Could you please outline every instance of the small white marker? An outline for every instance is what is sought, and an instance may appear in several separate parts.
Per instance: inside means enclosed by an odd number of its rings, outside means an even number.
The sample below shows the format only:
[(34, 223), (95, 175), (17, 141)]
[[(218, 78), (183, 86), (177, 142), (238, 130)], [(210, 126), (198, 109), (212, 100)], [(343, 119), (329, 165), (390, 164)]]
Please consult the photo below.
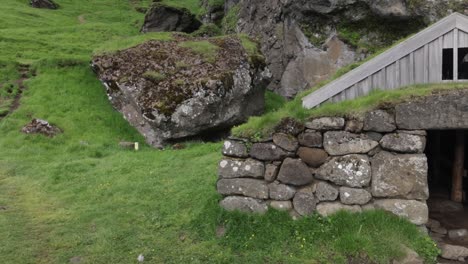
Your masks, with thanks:
[(139, 144), (140, 143), (136, 142), (135, 141), (134, 146), (135, 151), (138, 151), (139, 149)]

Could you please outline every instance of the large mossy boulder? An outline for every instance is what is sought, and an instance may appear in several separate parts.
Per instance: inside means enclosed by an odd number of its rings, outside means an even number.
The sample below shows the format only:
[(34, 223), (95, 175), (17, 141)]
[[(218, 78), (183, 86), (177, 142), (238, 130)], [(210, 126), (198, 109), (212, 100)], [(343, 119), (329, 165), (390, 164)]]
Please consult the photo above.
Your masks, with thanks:
[[(200, 38), (190, 38), (180, 35), (174, 35), (171, 41), (152, 40), (126, 50), (94, 56), (93, 67), (106, 87), (109, 99), (113, 105), (144, 136), (149, 144), (155, 147), (162, 147), (165, 143), (203, 134), (215, 133), (246, 121), (250, 116), (261, 114), (264, 108), (265, 74), (264, 64), (260, 63), (261, 55), (252, 52), (253, 42), (234, 36), (208, 39)], [(249, 44), (248, 52), (244, 47), (245, 43)]]
[(191, 33), (199, 29), (202, 24), (188, 9), (182, 8), (178, 8), (170, 6), (161, 3), (155, 2), (149, 9), (146, 14), (144, 22), (140, 32), (170, 32), (175, 31), (180, 32)]

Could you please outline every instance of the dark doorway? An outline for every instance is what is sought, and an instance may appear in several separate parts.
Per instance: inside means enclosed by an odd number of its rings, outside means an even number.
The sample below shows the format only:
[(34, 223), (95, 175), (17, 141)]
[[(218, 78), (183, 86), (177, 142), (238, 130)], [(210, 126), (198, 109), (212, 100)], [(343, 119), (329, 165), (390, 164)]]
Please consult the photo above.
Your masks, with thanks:
[[(428, 203), (430, 215), (430, 219), (440, 222), (441, 229), (431, 228), (431, 236), (439, 236), (438, 239), (450, 244), (457, 244), (463, 246), (468, 246), (468, 237), (464, 237), (459, 239), (452, 239), (447, 235), (447, 231), (462, 229), (468, 229), (468, 207), (467, 203), (468, 183), (467, 171), (468, 167), (468, 132), (460, 130), (446, 130), (442, 131), (428, 131), (426, 153), (428, 160), (429, 169), (428, 173), (429, 191), (430, 196)], [(462, 169), (462, 199), (459, 203), (454, 201), (454, 183), (455, 179), (454, 174), (460, 166)], [(461, 162), (456, 162), (460, 157), (460, 151), (462, 148), (466, 152)], [(458, 142), (465, 142), (460, 147)]]
[(468, 80), (468, 48), (459, 48), (458, 51), (458, 79), (461, 80)]
[(454, 74), (453, 64), (454, 62), (453, 49), (443, 49), (443, 60), (442, 79), (445, 80), (453, 80)]

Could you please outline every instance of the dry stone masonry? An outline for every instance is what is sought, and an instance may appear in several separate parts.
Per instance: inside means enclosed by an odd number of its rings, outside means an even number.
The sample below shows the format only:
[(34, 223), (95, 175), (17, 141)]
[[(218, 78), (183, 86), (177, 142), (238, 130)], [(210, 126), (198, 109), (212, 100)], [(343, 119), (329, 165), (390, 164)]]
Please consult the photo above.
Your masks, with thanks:
[[(316, 212), (326, 217), (341, 210), (356, 212), (372, 209), (383, 209), (405, 218), (417, 225), (424, 225), (428, 220), (428, 208), (426, 202), (429, 196), (427, 175), (428, 171), (427, 159), (424, 153), (426, 142), (426, 131), (419, 130), (399, 130), (400, 126), (395, 116), (395, 111), (375, 110), (367, 114), (360, 120), (348, 120), (338, 117), (324, 117), (311, 120), (302, 127), (286, 124), (296, 129), (278, 129), (282, 132), (273, 134), (270, 140), (262, 142), (253, 142), (242, 139), (230, 139), (224, 142), (223, 153), (224, 157), (219, 164), (219, 179), (217, 183), (217, 191), (224, 196), (220, 204), (224, 209), (258, 213), (265, 213), (268, 207), (291, 212), (292, 216), (298, 215), (305, 216)], [(407, 119), (400, 118), (405, 126)]]

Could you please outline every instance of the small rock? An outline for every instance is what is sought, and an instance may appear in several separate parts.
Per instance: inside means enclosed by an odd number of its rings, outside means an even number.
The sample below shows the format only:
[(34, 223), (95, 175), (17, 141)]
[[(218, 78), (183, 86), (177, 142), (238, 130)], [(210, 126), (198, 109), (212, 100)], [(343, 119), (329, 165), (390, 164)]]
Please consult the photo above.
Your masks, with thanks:
[(122, 148), (129, 149), (135, 149), (135, 142), (119, 142), (119, 146)]
[(264, 175), (265, 181), (269, 182), (273, 182), (276, 180), (279, 170), (279, 166), (272, 164), (267, 164), (265, 171), (265, 177)]
[(275, 209), (279, 211), (288, 211), (292, 209), (293, 207), (291, 201), (271, 201), (270, 203), (270, 207)]
[(345, 125), (345, 121), (344, 118), (334, 117), (325, 117), (321, 118), (318, 118), (308, 122), (306, 122), (305, 126), (309, 129), (324, 131), (325, 130), (339, 130), (343, 129)]
[(328, 158), (328, 154), (322, 149), (300, 147), (297, 153), (297, 154), (300, 158), (303, 161), (308, 165), (312, 167), (317, 168), (324, 164), (327, 160)]
[(460, 259), (464, 259), (468, 257), (468, 248), (460, 246), (445, 244), (441, 243), (439, 246), (441, 250), (441, 257), (445, 259), (454, 260), (459, 261)]
[(429, 229), (437, 228), (441, 227), (441, 225), (439, 221), (433, 219), (429, 219), (426, 225)]
[(226, 210), (229, 211), (239, 211), (249, 213), (256, 213), (263, 214), (267, 212), (268, 208), (268, 207), (264, 201), (248, 197), (234, 196), (230, 196), (225, 198), (220, 202), (220, 206)]
[(372, 198), (371, 194), (366, 190), (364, 189), (360, 189), (344, 187), (340, 187), (340, 199), (343, 204), (350, 205), (364, 205), (368, 203)]
[(58, 7), (58, 6), (54, 1), (50, 0), (30, 0), (30, 5), (35, 8), (55, 9), (59, 8)]
[(252, 147), (250, 152), (250, 156), (256, 159), (264, 161), (275, 161), (284, 159), (288, 154), (288, 153), (274, 144), (272, 143), (255, 143)]
[(82, 263), (82, 257), (79, 256), (75, 256), (69, 259), (69, 263), (76, 264)]
[(294, 208), (300, 215), (305, 216), (312, 214), (315, 211), (317, 203), (317, 200), (314, 195), (311, 191), (306, 189), (307, 190), (302, 190), (296, 193), (295, 198), (294, 196), (293, 202)]
[(263, 178), (265, 172), (265, 168), (264, 163), (253, 159), (239, 160), (226, 158), (221, 160), (218, 167), (218, 174), (220, 178), (228, 179), (233, 178), (242, 178), (246, 177), (255, 178)]
[(287, 134), (281, 133), (277, 133), (273, 135), (273, 142), (278, 146), (282, 148), (287, 151), (294, 152), (296, 151), (299, 146), (298, 140), (293, 136)]
[(358, 213), (362, 211), (361, 207), (357, 205), (352, 206), (348, 205), (344, 205), (339, 202), (324, 202), (326, 203), (321, 203), (317, 205), (317, 212), (322, 216), (327, 217), (332, 215), (340, 211), (348, 211), (354, 213)]
[(345, 131), (353, 133), (361, 133), (364, 125), (362, 121), (356, 120), (350, 120), (346, 122)]
[(388, 134), (383, 137), (380, 142), (381, 146), (385, 149), (392, 151), (404, 153), (423, 153), (426, 145), (426, 137), (422, 136), (415, 135), (403, 133), (396, 133), (392, 134)]
[(307, 166), (302, 160), (298, 159), (288, 158), (284, 160), (278, 175), (278, 180), (285, 184), (289, 184), (297, 186), (307, 185), (313, 181), (313, 177), (311, 172)]
[(448, 235), (450, 239), (457, 240), (468, 238), (468, 230), (466, 229), (454, 229), (456, 230), (452, 230), (448, 231)]
[(145, 258), (144, 257), (141, 253), (137, 258), (138, 262), (143, 262)]
[(227, 231), (225, 226), (224, 225), (220, 225), (216, 227), (216, 235), (218, 238), (222, 237), (226, 234), (226, 230)]
[(298, 136), (299, 145), (313, 148), (321, 148), (323, 145), (323, 138), (321, 133), (319, 132), (307, 132), (303, 133)]
[(335, 156), (351, 154), (360, 154), (367, 153), (373, 149), (378, 146), (379, 143), (373, 140), (369, 139), (366, 135), (362, 134), (353, 134), (348, 132), (342, 131), (332, 131), (324, 133), (324, 147), (327, 152), (331, 155)]
[(441, 226), (440, 227), (432, 228), (431, 231), (438, 234), (445, 235), (447, 234), (447, 229)]
[(332, 159), (319, 168), (316, 172), (315, 177), (322, 180), (327, 180), (341, 186), (356, 187), (363, 187), (368, 186), (371, 180), (371, 166), (368, 157), (363, 155), (356, 155), (352, 154), (354, 155), (349, 155), (340, 157), (336, 157)]
[(217, 184), (217, 189), (220, 194), (225, 195), (241, 195), (254, 198), (263, 199), (268, 199), (269, 195), (269, 189), (267, 185), (264, 181), (260, 180), (252, 179), (220, 179)]
[(248, 151), (246, 146), (245, 143), (240, 141), (226, 140), (223, 145), (223, 149), (222, 152), (224, 156), (227, 156), (241, 158), (247, 158), (248, 156)]
[(329, 184), (325, 182), (319, 182), (316, 186), (315, 194), (319, 201), (335, 201), (338, 197), (339, 193), (338, 189)]
[(284, 201), (289, 200), (293, 198), (296, 192), (296, 188), (287, 185), (278, 183), (279, 182), (275, 182), (268, 185), (269, 187), (269, 195), (271, 199), (279, 201)]
[(396, 126), (395, 119), (394, 115), (391, 114), (386, 111), (382, 110), (375, 110), (377, 111), (368, 112), (365, 117), (364, 122), (364, 130), (368, 131), (383, 132), (391, 132), (395, 130), (396, 130)]
[(53, 137), (62, 132), (58, 127), (52, 125), (48, 122), (44, 120), (38, 119), (33, 119), (30, 123), (24, 126), (21, 131), (22, 132), (26, 134), (41, 134), (48, 137)]

